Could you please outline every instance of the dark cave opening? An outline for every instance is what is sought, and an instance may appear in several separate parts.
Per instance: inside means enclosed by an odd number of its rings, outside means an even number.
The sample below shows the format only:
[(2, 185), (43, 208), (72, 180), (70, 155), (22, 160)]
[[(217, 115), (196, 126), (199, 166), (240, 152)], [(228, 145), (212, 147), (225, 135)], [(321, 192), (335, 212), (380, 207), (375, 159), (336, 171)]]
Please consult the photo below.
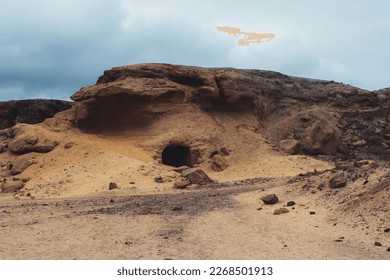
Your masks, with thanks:
[(175, 167), (186, 166), (192, 167), (191, 156), (191, 152), (189, 147), (184, 145), (178, 144), (173, 144), (164, 148), (163, 152), (162, 153), (162, 164), (171, 166)]

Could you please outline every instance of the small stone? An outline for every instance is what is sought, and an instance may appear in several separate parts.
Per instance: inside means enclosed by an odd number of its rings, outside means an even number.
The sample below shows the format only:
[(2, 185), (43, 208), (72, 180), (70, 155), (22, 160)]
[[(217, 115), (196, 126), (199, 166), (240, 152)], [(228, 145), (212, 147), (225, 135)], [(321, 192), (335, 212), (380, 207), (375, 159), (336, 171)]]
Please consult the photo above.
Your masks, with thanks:
[(216, 155), (212, 157), (211, 162), (211, 167), (214, 171), (219, 172), (223, 171), (224, 170), (229, 167), (229, 164), (227, 160), (220, 155)]
[(262, 210), (262, 207), (260, 207), (255, 210), (260, 211)]
[(225, 147), (221, 147), (220, 151), (222, 155), (226, 156), (230, 154), (228, 149)]
[(110, 199), (110, 203), (114, 203), (115, 201), (112, 199)]
[(157, 183), (164, 183), (164, 181), (162, 177), (160, 176), (155, 178), (154, 177), (154, 181)]
[(109, 185), (109, 190), (117, 189), (118, 187), (116, 183), (112, 182), (110, 182)]
[(389, 233), (390, 232), (390, 228), (386, 228), (384, 231), (385, 233)]
[(279, 215), (284, 214), (289, 212), (289, 210), (285, 208), (278, 208), (280, 209), (276, 209), (273, 214), (275, 215)]
[(359, 140), (355, 141), (351, 144), (354, 146), (358, 147), (363, 146), (367, 144), (365, 140)]
[(147, 206), (146, 207), (142, 207), (139, 211), (138, 214), (141, 215), (145, 215), (154, 214), (154, 212), (152, 208)]
[(172, 211), (179, 212), (177, 211), (182, 211), (183, 209), (183, 207), (181, 206), (176, 206), (172, 208)]
[(390, 247), (388, 247), (387, 250), (387, 252), (390, 252)]
[(344, 173), (338, 173), (332, 177), (329, 182), (330, 183), (330, 187), (333, 189), (345, 187), (347, 183), (347, 180)]
[(287, 201), (287, 206), (294, 206), (296, 203), (293, 201), (289, 201), (288, 203)]
[(311, 215), (315, 215), (317, 213), (314, 211), (310, 211), (309, 214)]
[(69, 142), (65, 144), (64, 143), (64, 148), (67, 149), (69, 149), (73, 147), (75, 143), (73, 142)]
[(210, 159), (214, 157), (214, 156), (219, 154), (218, 150), (212, 150), (214, 151), (210, 152), (209, 157)]
[(379, 247), (383, 245), (379, 242), (375, 242), (374, 245), (374, 246), (378, 246)]
[(270, 205), (275, 204), (279, 202), (279, 199), (276, 194), (271, 194), (267, 195), (261, 198), (261, 200), (265, 203), (263, 204), (267, 204)]

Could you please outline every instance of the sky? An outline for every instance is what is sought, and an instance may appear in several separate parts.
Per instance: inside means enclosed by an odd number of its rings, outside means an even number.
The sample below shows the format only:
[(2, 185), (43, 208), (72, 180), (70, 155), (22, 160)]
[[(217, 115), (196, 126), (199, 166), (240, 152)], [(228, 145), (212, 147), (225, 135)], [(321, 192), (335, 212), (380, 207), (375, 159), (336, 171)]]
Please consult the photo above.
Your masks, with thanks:
[[(310, 0), (202, 1), (169, 0), (165, 1), (111, 0), (1, 0), (0, 7), (0, 100), (39, 98), (67, 99), (81, 87), (94, 84), (103, 71), (119, 65), (156, 62), (213, 67), (228, 67), (258, 69), (277, 71), (288, 75), (336, 81), (371, 90), (390, 87), (389, 71), (390, 65), (390, 0)], [(232, 26), (247, 32), (276, 34), (272, 41), (246, 46), (238, 46), (236, 37), (217, 31), (216, 26)]]

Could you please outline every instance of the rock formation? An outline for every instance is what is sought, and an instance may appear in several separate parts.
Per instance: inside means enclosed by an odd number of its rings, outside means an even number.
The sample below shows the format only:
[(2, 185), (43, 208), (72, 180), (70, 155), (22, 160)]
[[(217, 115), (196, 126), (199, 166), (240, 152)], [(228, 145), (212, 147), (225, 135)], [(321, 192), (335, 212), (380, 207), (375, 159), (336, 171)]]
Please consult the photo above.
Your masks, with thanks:
[(192, 104), (206, 112), (248, 112), (257, 117), (258, 125), (257, 130), (262, 131), (269, 140), (277, 146), (282, 140), (291, 139), (297, 141), (290, 152), (297, 152), (296, 147), (301, 147), (301, 152), (313, 155), (339, 153), (348, 157), (355, 157), (361, 154), (388, 157), (390, 148), (390, 90), (369, 91), (334, 82), (293, 77), (274, 72), (257, 70), (242, 70), (227, 68), (206, 68), (170, 65), (166, 64), (141, 64), (114, 68), (105, 72), (98, 80), (96, 85), (85, 87), (71, 97), (76, 103), (76, 125), (87, 130), (120, 129), (150, 124), (162, 114), (182, 109), (184, 104)]
[(0, 102), (0, 130), (6, 128), (11, 127), (17, 123), (24, 123), (33, 124), (40, 123), (46, 119), (52, 117), (58, 112), (66, 110), (70, 108), (72, 103), (71, 102), (56, 100), (48, 100), (39, 99), (35, 100), (24, 100), (14, 101)]

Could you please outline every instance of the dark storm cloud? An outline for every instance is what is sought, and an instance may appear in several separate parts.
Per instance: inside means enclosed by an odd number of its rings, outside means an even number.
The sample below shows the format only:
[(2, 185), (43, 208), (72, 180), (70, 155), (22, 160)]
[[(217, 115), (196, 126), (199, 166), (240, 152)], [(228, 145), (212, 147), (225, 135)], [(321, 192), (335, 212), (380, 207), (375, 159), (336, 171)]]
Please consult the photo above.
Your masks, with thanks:
[[(387, 79), (390, 42), (388, 38), (390, 23), (386, 14), (390, 5), (385, 1), (296, 1), (277, 0), (273, 1), (237, 1), (230, 3), (223, 1), (154, 1), (116, 0), (112, 1), (38, 0), (34, 1), (4, 0), (0, 6), (0, 100), (41, 97), (66, 99), (82, 86), (93, 84), (104, 70), (115, 66), (135, 63), (160, 62), (218, 67), (257, 68), (279, 71), (287, 74), (340, 81), (367, 88), (376, 88), (389, 86)], [(268, 43), (246, 47), (238, 47), (236, 38), (218, 32), (214, 27), (223, 25), (236, 26), (248, 32), (276, 33), (275, 39)]]

